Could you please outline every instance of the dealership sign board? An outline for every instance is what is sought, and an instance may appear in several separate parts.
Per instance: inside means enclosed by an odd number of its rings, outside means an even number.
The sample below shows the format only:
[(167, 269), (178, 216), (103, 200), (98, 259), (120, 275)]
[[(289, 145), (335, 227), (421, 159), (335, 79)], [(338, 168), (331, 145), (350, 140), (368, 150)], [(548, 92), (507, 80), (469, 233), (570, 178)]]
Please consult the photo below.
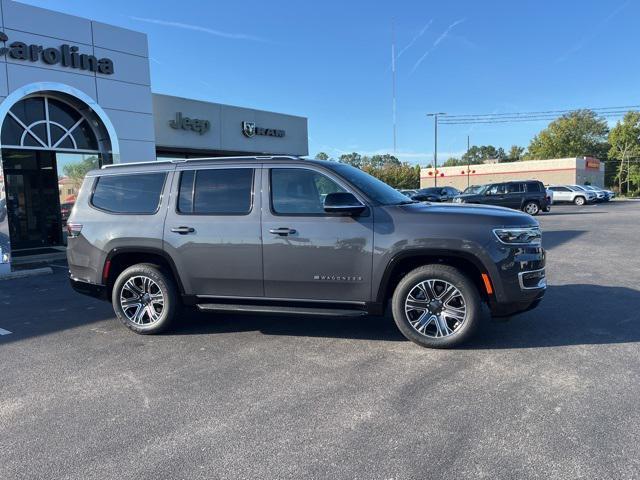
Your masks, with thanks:
[(35, 62), (40, 61), (49, 65), (54, 65), (58, 64), (64, 67), (95, 72), (107, 75), (114, 74), (114, 65), (112, 60), (108, 58), (98, 58), (93, 55), (79, 53), (79, 47), (67, 44), (63, 44), (59, 47), (46, 47), (34, 44), (28, 45), (26, 43), (18, 41), (11, 42), (7, 47), (6, 43), (10, 40), (5, 32), (0, 32), (0, 42), (5, 43), (5, 46), (0, 48), (0, 56), (8, 55), (11, 59)]
[(253, 122), (242, 121), (242, 131), (245, 136), (250, 138), (256, 135), (268, 136), (277, 137), (285, 137), (285, 130), (259, 127)]
[(201, 119), (195, 119), (188, 117), (183, 116), (182, 112), (176, 112), (175, 118), (168, 122), (170, 127), (174, 129), (178, 129), (189, 130), (193, 131), (201, 135), (205, 133), (211, 129), (211, 125), (209, 120)]

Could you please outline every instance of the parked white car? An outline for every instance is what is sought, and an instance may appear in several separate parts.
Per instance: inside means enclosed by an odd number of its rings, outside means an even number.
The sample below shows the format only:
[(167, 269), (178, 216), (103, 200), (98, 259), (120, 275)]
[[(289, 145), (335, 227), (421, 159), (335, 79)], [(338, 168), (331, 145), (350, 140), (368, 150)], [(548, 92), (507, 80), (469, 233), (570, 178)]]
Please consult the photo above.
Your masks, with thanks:
[(595, 192), (584, 190), (571, 185), (552, 185), (547, 188), (552, 191), (554, 196), (554, 203), (559, 203), (564, 202), (573, 203), (576, 205), (581, 206), (587, 203), (592, 203), (596, 201), (597, 197)]

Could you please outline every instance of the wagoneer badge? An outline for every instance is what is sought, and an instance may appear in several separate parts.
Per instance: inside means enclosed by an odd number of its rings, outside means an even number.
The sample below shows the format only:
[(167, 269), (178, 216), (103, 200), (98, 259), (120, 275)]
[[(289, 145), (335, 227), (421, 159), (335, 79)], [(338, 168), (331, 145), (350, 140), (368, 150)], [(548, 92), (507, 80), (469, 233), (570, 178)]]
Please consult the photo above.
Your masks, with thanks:
[(314, 275), (314, 280), (333, 281), (346, 281), (357, 282), (363, 280), (362, 276), (356, 275)]

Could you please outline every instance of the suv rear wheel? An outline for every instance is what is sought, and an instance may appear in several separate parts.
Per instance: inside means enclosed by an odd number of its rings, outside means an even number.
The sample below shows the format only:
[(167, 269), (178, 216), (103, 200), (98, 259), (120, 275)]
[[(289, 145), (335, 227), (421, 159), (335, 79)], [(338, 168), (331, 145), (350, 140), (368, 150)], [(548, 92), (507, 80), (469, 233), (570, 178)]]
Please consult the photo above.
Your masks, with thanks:
[(411, 271), (400, 281), (395, 290), (392, 301), (393, 316), (396, 324), (405, 337), (419, 345), (432, 348), (447, 348), (456, 346), (468, 340), (479, 324), (481, 315), (481, 299), (473, 282), (456, 268), (445, 265), (426, 265)]
[(574, 204), (578, 206), (583, 206), (586, 202), (585, 197), (581, 196), (577, 196), (574, 200)]
[(540, 208), (537, 202), (533, 201), (528, 201), (523, 207), (523, 211), (533, 216), (538, 215), (539, 211), (540, 213)]
[(117, 317), (130, 329), (139, 334), (153, 334), (158, 333), (168, 328), (175, 315), (178, 303), (177, 290), (172, 278), (155, 265), (149, 264), (138, 264), (125, 269), (118, 277), (114, 285), (112, 295), (112, 304)]

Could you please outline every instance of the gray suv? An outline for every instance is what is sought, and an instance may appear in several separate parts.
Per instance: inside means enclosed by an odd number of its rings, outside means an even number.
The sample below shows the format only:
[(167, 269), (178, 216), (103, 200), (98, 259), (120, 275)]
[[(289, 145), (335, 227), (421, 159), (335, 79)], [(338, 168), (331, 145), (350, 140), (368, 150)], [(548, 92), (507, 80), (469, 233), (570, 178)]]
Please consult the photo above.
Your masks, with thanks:
[(384, 313), (389, 303), (397, 326), (408, 339), (426, 347), (451, 347), (467, 340), (479, 325), (483, 303), (497, 316), (507, 316), (536, 307), (545, 292), (545, 257), (538, 223), (531, 215), (499, 207), (479, 205), (428, 204), (413, 201), (384, 183), (355, 168), (339, 163), (278, 156), (204, 159), (116, 165), (87, 174), (68, 222), (68, 260), (72, 285), (77, 291), (111, 301), (117, 317), (130, 329), (140, 334), (159, 333), (179, 318), (180, 307), (194, 306), (203, 311), (267, 312), (280, 314), (350, 316)]

